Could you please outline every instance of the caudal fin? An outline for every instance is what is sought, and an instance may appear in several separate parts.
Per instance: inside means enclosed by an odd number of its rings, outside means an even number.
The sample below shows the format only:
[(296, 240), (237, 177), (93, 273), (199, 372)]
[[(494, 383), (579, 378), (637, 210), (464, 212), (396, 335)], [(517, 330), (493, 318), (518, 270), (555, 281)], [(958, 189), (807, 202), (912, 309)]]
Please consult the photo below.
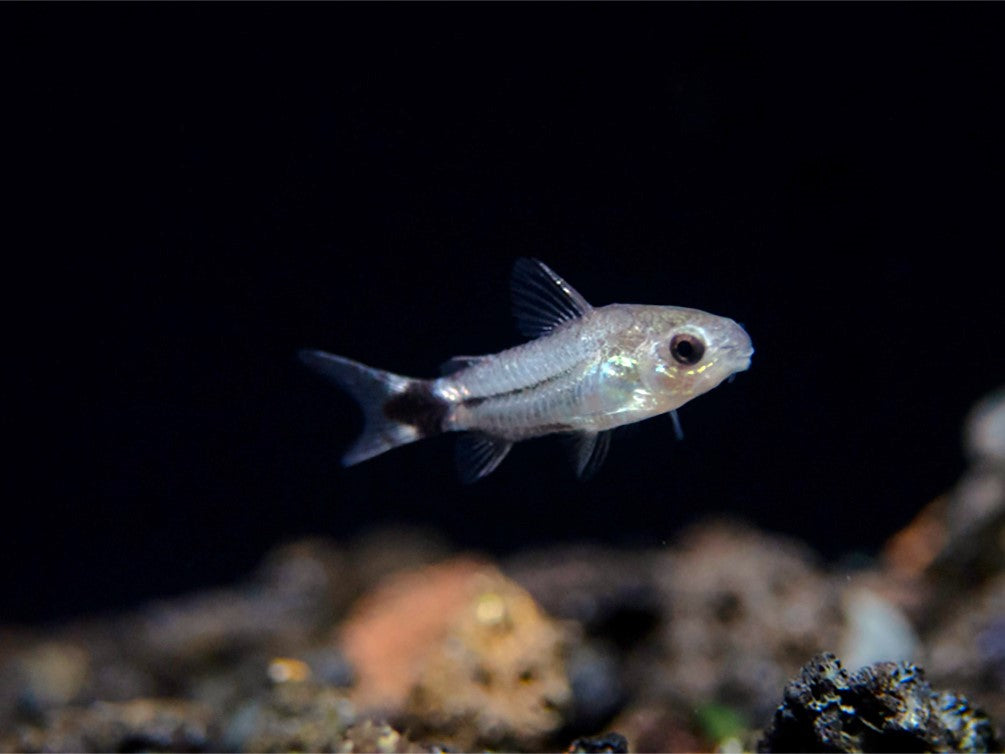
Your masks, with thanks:
[(426, 381), (409, 378), (373, 368), (343, 357), (316, 350), (304, 350), (299, 354), (302, 361), (342, 387), (357, 400), (364, 414), (364, 432), (342, 458), (343, 465), (348, 466), (364, 461), (391, 449), (440, 432), (441, 423), (447, 406), (431, 392)]

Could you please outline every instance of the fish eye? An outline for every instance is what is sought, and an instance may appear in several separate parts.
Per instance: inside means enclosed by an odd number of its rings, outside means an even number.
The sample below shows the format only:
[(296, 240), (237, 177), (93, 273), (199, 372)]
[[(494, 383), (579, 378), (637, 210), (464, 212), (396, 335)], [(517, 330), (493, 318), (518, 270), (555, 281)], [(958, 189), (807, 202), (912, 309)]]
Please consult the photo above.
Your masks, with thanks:
[(705, 344), (698, 337), (691, 334), (681, 333), (674, 336), (671, 341), (669, 347), (672, 357), (681, 364), (686, 365), (693, 365), (700, 361), (705, 351)]

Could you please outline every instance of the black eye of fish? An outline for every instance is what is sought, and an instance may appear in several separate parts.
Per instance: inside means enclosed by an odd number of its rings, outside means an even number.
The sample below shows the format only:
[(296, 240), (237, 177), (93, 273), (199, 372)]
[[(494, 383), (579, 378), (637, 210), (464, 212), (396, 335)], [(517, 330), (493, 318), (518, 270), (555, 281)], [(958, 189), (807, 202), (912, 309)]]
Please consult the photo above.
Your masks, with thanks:
[(705, 345), (700, 339), (693, 335), (687, 334), (678, 334), (673, 337), (670, 343), (670, 353), (676, 361), (684, 365), (692, 365), (700, 361), (705, 351)]

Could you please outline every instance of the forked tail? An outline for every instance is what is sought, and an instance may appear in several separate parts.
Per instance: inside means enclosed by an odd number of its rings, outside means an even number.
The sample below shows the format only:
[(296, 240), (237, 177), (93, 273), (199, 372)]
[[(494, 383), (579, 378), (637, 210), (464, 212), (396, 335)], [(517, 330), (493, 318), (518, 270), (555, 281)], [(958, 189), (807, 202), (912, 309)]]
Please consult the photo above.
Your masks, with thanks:
[(362, 434), (342, 458), (343, 465), (348, 466), (364, 461), (396, 447), (439, 433), (448, 405), (433, 394), (428, 381), (410, 378), (373, 368), (343, 357), (317, 350), (302, 350), (299, 355), (302, 361), (342, 387), (356, 399), (364, 414), (364, 428)]

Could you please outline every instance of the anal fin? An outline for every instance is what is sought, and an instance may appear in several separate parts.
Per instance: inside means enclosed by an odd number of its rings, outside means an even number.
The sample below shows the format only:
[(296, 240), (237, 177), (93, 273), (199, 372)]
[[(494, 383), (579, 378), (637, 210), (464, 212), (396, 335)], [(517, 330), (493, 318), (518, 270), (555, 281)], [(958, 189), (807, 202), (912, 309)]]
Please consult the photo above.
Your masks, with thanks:
[(458, 440), (457, 451), (457, 467), (461, 480), (465, 483), (472, 483), (490, 474), (501, 462), (509, 452), (513, 443), (487, 434), (475, 432), (469, 432), (461, 435)]

